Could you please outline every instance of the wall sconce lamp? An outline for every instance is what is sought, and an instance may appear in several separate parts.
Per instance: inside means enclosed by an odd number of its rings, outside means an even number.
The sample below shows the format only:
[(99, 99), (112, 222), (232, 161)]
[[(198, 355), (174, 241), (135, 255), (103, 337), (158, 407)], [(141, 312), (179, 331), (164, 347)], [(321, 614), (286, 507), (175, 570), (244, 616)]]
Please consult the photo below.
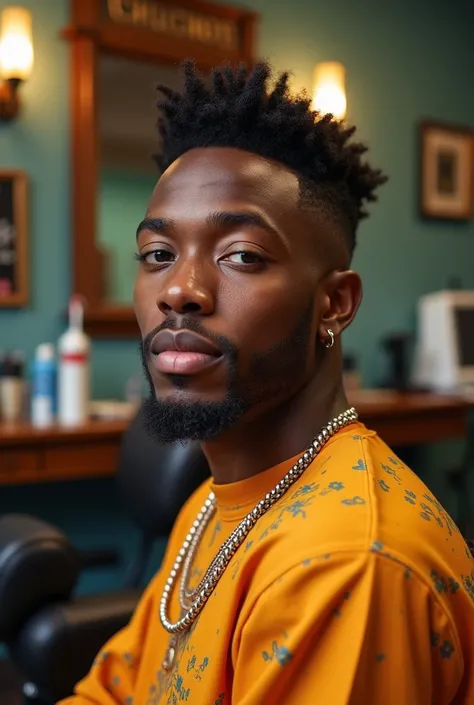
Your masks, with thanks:
[(5, 7), (0, 14), (0, 79), (4, 79), (0, 83), (0, 121), (10, 121), (18, 115), (19, 109), (18, 89), (22, 82), (28, 79), (31, 73), (34, 55), (32, 37), (32, 25), (31, 12), (21, 7)]
[(316, 65), (314, 72), (313, 99), (312, 104), (313, 110), (320, 112), (324, 114), (331, 113), (337, 119), (342, 120), (345, 116), (347, 107), (347, 103), (345, 85), (345, 68), (340, 62), (325, 62)]

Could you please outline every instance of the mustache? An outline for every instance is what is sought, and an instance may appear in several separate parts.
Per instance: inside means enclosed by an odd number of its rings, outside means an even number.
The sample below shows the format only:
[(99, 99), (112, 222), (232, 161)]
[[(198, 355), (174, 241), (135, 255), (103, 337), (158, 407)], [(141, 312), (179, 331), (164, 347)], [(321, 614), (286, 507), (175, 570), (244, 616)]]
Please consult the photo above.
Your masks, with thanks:
[(234, 359), (237, 357), (237, 349), (235, 345), (231, 340), (224, 336), (214, 334), (207, 330), (199, 321), (192, 317), (181, 317), (179, 318), (168, 316), (161, 324), (148, 333), (142, 340), (140, 344), (143, 359), (148, 359), (151, 354), (151, 347), (154, 337), (163, 330), (181, 330), (185, 329), (200, 335), (215, 344), (223, 353), (228, 355)]

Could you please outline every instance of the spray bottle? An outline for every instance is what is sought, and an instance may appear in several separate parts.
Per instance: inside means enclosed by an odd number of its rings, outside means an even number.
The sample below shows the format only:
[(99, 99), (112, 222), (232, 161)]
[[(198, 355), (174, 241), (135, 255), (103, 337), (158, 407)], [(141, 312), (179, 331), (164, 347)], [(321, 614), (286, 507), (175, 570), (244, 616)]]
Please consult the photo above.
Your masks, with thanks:
[(58, 374), (58, 423), (62, 425), (78, 425), (86, 422), (89, 416), (90, 390), (90, 341), (83, 329), (83, 306), (80, 297), (74, 295), (69, 302), (69, 326), (58, 342), (58, 355), (59, 359)]

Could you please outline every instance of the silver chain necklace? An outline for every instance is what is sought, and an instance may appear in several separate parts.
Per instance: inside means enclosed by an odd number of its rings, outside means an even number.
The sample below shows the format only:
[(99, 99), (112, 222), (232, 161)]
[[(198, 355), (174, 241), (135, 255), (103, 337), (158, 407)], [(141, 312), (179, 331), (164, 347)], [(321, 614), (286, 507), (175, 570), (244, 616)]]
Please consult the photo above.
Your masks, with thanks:
[[(190, 628), (202, 610), (234, 555), (258, 520), (279, 500), (298, 479), (319, 453), (328, 440), (340, 429), (357, 420), (358, 414), (353, 407), (340, 414), (325, 426), (282, 479), (261, 499), (232, 532), (219, 549), (198, 586), (193, 590), (188, 590), (189, 578), (193, 561), (204, 532), (216, 510), (216, 501), (213, 491), (209, 494), (188, 533), (176, 558), (165, 585), (161, 599), (159, 612), (162, 625), (172, 636), (163, 665), (164, 670), (169, 670), (173, 664), (176, 653), (177, 640), (176, 635)], [(168, 616), (168, 605), (176, 583), (181, 574), (180, 591), (181, 615), (177, 622), (171, 622)]]

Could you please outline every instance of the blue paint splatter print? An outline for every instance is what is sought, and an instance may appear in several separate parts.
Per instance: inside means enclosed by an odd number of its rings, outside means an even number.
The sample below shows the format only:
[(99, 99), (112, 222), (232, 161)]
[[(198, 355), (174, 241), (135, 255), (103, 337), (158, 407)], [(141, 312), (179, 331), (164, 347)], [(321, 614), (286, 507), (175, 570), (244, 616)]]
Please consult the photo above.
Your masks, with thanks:
[(215, 525), (212, 532), (209, 542), (208, 546), (210, 549), (214, 543), (217, 536), (222, 529), (222, 525), (220, 521), (218, 520)]
[(302, 495), (307, 495), (317, 491), (319, 489), (320, 485), (314, 482), (310, 483), (311, 484), (306, 484), (299, 488), (291, 495), (291, 499), (295, 499)]
[(450, 593), (451, 594), (455, 594), (460, 588), (459, 582), (455, 581), (452, 577), (448, 577), (448, 589)]
[(432, 647), (434, 648), (438, 645), (440, 638), (440, 637), (439, 633), (435, 632), (432, 632), (430, 636), (430, 642)]
[(301, 516), (306, 519), (306, 513), (304, 510), (308, 505), (312, 503), (312, 499), (307, 499), (305, 500), (298, 500), (289, 505), (283, 508), (283, 512), (288, 512), (294, 517)]
[(394, 479), (399, 485), (401, 484), (401, 480), (397, 473), (393, 468), (388, 465), (384, 464), (382, 464), (382, 469)]
[(128, 652), (126, 652), (123, 654), (123, 658), (127, 664), (129, 669), (133, 667), (133, 657), (132, 653)]
[(432, 570), (430, 574), (433, 584), (435, 588), (438, 593), (443, 593), (456, 594), (460, 588), (460, 584), (455, 580), (451, 577), (447, 578), (438, 573), (436, 570)]
[[(320, 492), (319, 491), (319, 496), (323, 497), (335, 491), (338, 491), (338, 487), (340, 483), (336, 483), (332, 482)], [(331, 486), (335, 484), (336, 484), (336, 488)]]
[(285, 666), (292, 658), (292, 654), (285, 645), (278, 645), (278, 643), (275, 639), (272, 643), (270, 652), (266, 651), (262, 651), (262, 657), (264, 661), (269, 662), (273, 662), (275, 659), (281, 667)]
[[(342, 615), (342, 609), (343, 605), (336, 607), (333, 611), (333, 615), (339, 619)], [(343, 598), (344, 601), (348, 601), (350, 599), (351, 595), (349, 591), (345, 591)]]
[(429, 515), (434, 517), (438, 524), (442, 527), (444, 523), (440, 520), (443, 519), (445, 525), (448, 530), (450, 536), (454, 533), (460, 533), (459, 529), (455, 523), (452, 519), (446, 512), (442, 506), (438, 501), (428, 494), (424, 492), (423, 498), (428, 502), (435, 508), (438, 513), (438, 517), (435, 517), (434, 513), (430, 508), (428, 512), (427, 504), (420, 505)]
[(280, 526), (286, 514), (290, 514), (294, 518), (300, 517), (304, 519), (306, 518), (305, 508), (312, 504), (315, 497), (307, 497), (309, 498), (294, 501), (286, 505), (278, 507), (279, 513), (277, 517), (262, 533), (259, 538), (259, 542), (267, 537), (270, 533), (277, 530)]
[(343, 483), (338, 481), (334, 481), (330, 483), (329, 482), (328, 488), (334, 491), (340, 491), (343, 489), (345, 489), (345, 487)]
[(433, 582), (435, 589), (438, 593), (446, 592), (447, 589), (446, 584), (444, 577), (434, 570), (430, 571), (430, 576)]
[(176, 705), (181, 702), (189, 700), (191, 695), (191, 689), (184, 680), (183, 676), (180, 672), (180, 667), (184, 667), (185, 662), (184, 657), (186, 652), (190, 653), (195, 650), (191, 638), (200, 621), (199, 616), (187, 632), (178, 635), (174, 665), (170, 671), (159, 670), (156, 674), (156, 681), (150, 685), (147, 701), (142, 705)]
[(202, 678), (202, 674), (209, 665), (209, 658), (205, 657), (200, 664), (197, 664), (197, 659), (194, 654), (188, 661), (186, 668), (187, 673), (191, 672), (196, 680), (200, 681)]
[(176, 694), (181, 701), (188, 701), (191, 692), (190, 688), (185, 688), (183, 678), (182, 676), (178, 675), (175, 679), (173, 685)]
[(355, 497), (342, 500), (341, 499), (341, 503), (347, 506), (363, 505), (367, 504), (366, 503), (365, 499), (364, 499), (359, 496), (355, 496)]
[(243, 509), (244, 505), (240, 504), (236, 505), (228, 506), (224, 505), (223, 508), (224, 511), (229, 512), (239, 511)]
[(472, 600), (474, 601), (474, 571), (472, 571), (471, 574), (466, 576), (462, 575), (461, 577), (463, 584), (464, 587), (466, 591)]
[(100, 666), (107, 660), (109, 656), (109, 652), (105, 651), (100, 653), (99, 654), (96, 658), (93, 664), (95, 666)]
[(279, 518), (278, 519), (272, 522), (262, 533), (259, 538), (259, 542), (260, 541), (267, 537), (270, 533), (271, 532), (276, 531), (279, 527), (283, 519)]
[[(450, 536), (454, 533), (459, 533), (459, 530), (453, 521), (445, 511), (439, 502), (425, 492), (422, 497), (427, 501), (425, 502), (420, 502), (419, 507), (421, 510), (419, 515), (424, 521), (429, 522), (433, 521), (441, 528), (446, 527)], [(405, 500), (416, 507), (417, 502), (416, 494), (408, 490), (405, 490)]]
[(445, 640), (441, 646), (440, 647), (440, 653), (443, 659), (450, 659), (455, 650), (453, 645), (449, 640)]
[(383, 543), (379, 541), (375, 541), (371, 544), (370, 551), (372, 552), (376, 552), (378, 553), (383, 551)]
[(439, 516), (436, 515), (433, 511), (431, 507), (425, 503), (420, 503), (420, 506), (423, 511), (421, 514), (423, 515), (423, 518), (429, 517), (429, 520), (433, 519), (437, 523), (439, 527), (443, 528), (443, 523)]

